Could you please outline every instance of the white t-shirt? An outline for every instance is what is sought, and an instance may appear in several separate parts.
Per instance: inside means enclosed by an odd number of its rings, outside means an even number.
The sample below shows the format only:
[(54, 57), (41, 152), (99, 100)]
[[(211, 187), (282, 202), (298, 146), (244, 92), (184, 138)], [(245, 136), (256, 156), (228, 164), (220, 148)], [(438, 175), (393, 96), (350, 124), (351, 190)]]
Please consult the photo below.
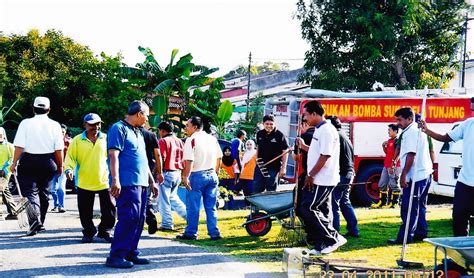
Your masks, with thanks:
[(457, 180), (469, 186), (474, 186), (474, 118), (469, 118), (463, 122), (455, 128), (447, 133), (450, 138), (454, 141), (464, 140), (462, 156), (463, 166), (460, 171), (459, 176)]
[(314, 177), (313, 183), (316, 185), (329, 186), (336, 186), (340, 180), (339, 171), (339, 159), (340, 151), (339, 134), (333, 125), (323, 122), (323, 124), (316, 128), (308, 151), (307, 166), (308, 172), (312, 170), (321, 155), (328, 155), (330, 156), (326, 163)]
[(218, 143), (217, 139), (213, 136), (203, 131), (199, 131), (192, 134), (192, 136), (187, 139), (184, 145), (184, 160), (188, 160), (193, 161), (193, 167), (191, 172), (195, 172), (204, 170), (215, 169), (216, 163), (218, 159), (222, 157), (222, 151)]
[(29, 118), (22, 121), (19, 126), (13, 144), (18, 147), (24, 148), (24, 152), (32, 154), (47, 154), (52, 153), (57, 150), (64, 150), (64, 141), (61, 127), (59, 123), (51, 119), (45, 114), (40, 115), (36, 115), (32, 118)]
[(416, 168), (415, 177), (413, 178), (413, 172), (414, 174), (413, 165), (410, 169), (407, 174), (406, 179), (407, 182), (413, 179), (415, 182), (428, 178), (433, 171), (433, 167), (432, 162), (430, 156), (429, 145), (427, 137), (425, 133), (419, 131), (416, 123), (412, 123), (402, 132), (401, 137), (400, 157), (401, 167), (403, 169), (405, 165), (408, 152), (409, 153), (415, 153), (415, 159), (414, 163)]

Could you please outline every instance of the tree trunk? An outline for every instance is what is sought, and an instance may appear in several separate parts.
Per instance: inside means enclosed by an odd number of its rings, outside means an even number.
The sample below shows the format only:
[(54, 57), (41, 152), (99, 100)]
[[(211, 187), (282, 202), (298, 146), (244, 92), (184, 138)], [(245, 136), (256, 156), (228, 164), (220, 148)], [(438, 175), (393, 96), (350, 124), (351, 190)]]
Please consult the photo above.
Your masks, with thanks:
[(403, 66), (403, 61), (402, 57), (398, 56), (397, 55), (394, 67), (397, 73), (399, 81), (399, 83), (403, 89), (409, 87), (409, 84), (407, 80)]

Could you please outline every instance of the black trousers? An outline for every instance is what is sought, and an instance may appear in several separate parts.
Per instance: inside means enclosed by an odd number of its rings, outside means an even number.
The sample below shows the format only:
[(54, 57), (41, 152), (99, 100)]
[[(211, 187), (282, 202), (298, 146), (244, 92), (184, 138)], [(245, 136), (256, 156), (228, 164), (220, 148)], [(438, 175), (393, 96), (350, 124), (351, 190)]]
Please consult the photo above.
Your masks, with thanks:
[(98, 232), (93, 222), (93, 206), (94, 208), (95, 195), (98, 194), (100, 203), (101, 219), (100, 223), (98, 226), (98, 231), (99, 235), (109, 234), (111, 229), (114, 227), (115, 223), (116, 210), (114, 205), (111, 200), (108, 189), (97, 191), (90, 191), (77, 187), (77, 197), (78, 207), (81, 224), (83, 228), (83, 235), (86, 236), (92, 237)]
[(152, 226), (157, 227), (157, 221), (154, 209), (154, 203), (153, 205), (154, 200), (156, 202), (153, 198), (152, 194), (153, 195), (150, 185), (147, 189), (148, 199), (147, 197), (146, 216), (145, 221), (148, 226)]
[(474, 215), (474, 187), (470, 186), (458, 181), (456, 185), (453, 203), (453, 210), (452, 214), (453, 220), (453, 232), (454, 236), (469, 236), (469, 223), (471, 215)]
[(22, 195), (28, 199), (33, 209), (33, 215), (29, 214), (29, 220), (30, 228), (34, 228), (34, 226), (44, 224), (45, 219), (49, 204), (49, 197), (52, 178), (57, 170), (57, 166), (54, 159), (54, 154), (35, 154), (23, 153), (19, 161), (19, 164), (17, 169), (18, 173), (18, 180)]
[(307, 237), (308, 244), (314, 245), (314, 248), (319, 251), (336, 243), (338, 235), (337, 231), (333, 228), (332, 221), (331, 195), (334, 187), (330, 186), (323, 186), (315, 185), (311, 191), (305, 189), (301, 191), (301, 201), (299, 211), (303, 220)]

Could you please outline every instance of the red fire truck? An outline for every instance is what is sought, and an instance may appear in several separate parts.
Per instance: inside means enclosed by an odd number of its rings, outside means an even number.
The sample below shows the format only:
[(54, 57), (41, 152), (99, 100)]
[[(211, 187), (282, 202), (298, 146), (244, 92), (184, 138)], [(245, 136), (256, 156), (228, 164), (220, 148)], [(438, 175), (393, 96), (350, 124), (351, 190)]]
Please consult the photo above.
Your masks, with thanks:
[[(379, 195), (378, 182), (383, 166), (384, 153), (382, 149), (382, 143), (388, 139), (387, 129), (388, 124), (395, 123), (394, 113), (401, 107), (412, 107), (416, 113), (421, 113), (423, 95), (427, 96), (425, 116), (430, 128), (442, 133), (451, 129), (459, 122), (474, 115), (474, 92), (464, 90), (417, 90), (405, 91), (345, 93), (310, 89), (305, 91), (293, 92), (282, 92), (272, 99), (267, 100), (265, 106), (265, 114), (275, 114), (277, 126), (289, 139), (290, 145), (294, 145), (294, 140), (297, 135), (298, 119), (302, 112), (303, 106), (307, 101), (316, 100), (321, 102), (325, 110), (326, 115), (337, 115), (343, 123), (343, 128), (354, 145), (355, 163), (355, 178), (352, 193), (352, 199), (355, 204), (366, 206), (377, 200)], [(459, 171), (462, 166), (461, 152), (462, 148), (462, 142), (444, 144), (433, 140), (436, 156), (434, 167), (433, 182), (429, 192), (434, 194), (452, 197), (454, 193), (454, 188)], [(295, 163), (290, 156), (288, 165), (286, 179), (295, 182)]]

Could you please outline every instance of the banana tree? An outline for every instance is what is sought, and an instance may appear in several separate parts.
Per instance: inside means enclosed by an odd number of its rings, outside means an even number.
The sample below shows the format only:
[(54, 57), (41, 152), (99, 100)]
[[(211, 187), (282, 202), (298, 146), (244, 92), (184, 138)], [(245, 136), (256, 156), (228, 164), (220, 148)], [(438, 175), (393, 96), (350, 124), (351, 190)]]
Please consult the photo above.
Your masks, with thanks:
[[(166, 118), (171, 119), (175, 117), (181, 118), (186, 115), (187, 107), (190, 100), (190, 90), (194, 87), (200, 87), (210, 81), (209, 75), (217, 71), (219, 68), (210, 68), (192, 63), (193, 58), (191, 54), (187, 54), (179, 58), (175, 64), (175, 60), (178, 53), (178, 49), (174, 49), (171, 53), (169, 64), (164, 68), (160, 66), (150, 48), (145, 48), (140, 46), (139, 49), (145, 57), (145, 62), (136, 64), (136, 67), (124, 67), (122, 72), (124, 77), (132, 83), (140, 84), (138, 87), (148, 93), (146, 102), (153, 107), (156, 117), (151, 121), (153, 126), (156, 126), (162, 119)], [(184, 106), (182, 115), (168, 115), (169, 96), (176, 96), (183, 99)]]
[(209, 111), (205, 109), (199, 107), (192, 103), (189, 105), (194, 109), (195, 109), (204, 115), (210, 118), (212, 123), (216, 126), (218, 134), (221, 137), (225, 135), (225, 124), (231, 119), (233, 111), (234, 108), (232, 103), (228, 100), (224, 100), (220, 105), (217, 111), (218, 112)]

